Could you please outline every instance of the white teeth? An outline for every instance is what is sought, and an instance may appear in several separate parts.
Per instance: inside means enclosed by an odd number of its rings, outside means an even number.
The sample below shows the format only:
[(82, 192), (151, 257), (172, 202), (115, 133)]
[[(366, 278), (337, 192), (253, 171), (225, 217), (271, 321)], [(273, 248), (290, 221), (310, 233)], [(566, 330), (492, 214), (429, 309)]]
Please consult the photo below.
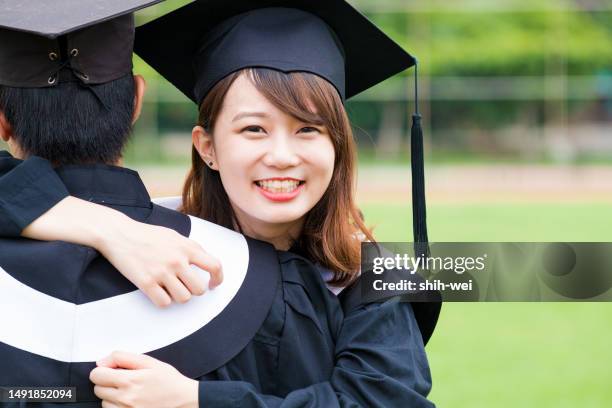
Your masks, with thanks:
[(294, 191), (299, 185), (299, 181), (293, 180), (262, 180), (256, 182), (258, 185), (267, 191), (274, 193), (288, 193)]

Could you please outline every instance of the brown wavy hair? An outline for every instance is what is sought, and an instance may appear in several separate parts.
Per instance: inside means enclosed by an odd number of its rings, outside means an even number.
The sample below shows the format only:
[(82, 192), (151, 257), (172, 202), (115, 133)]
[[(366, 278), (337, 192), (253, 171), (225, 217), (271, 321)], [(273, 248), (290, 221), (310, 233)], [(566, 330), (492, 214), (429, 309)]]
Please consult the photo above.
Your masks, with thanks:
[[(225, 95), (235, 80), (241, 75), (247, 75), (259, 92), (279, 109), (301, 121), (326, 127), (335, 150), (334, 168), (330, 184), (320, 201), (307, 213), (302, 232), (293, 244), (293, 248), (310, 260), (330, 269), (335, 275), (329, 283), (337, 285), (347, 285), (357, 276), (360, 266), (360, 244), (363, 238), (375, 241), (370, 230), (365, 226), (362, 216), (354, 202), (356, 177), (356, 147), (350, 123), (339, 93), (329, 82), (313, 74), (302, 72), (288, 73), (262, 68), (248, 68), (229, 75), (216, 84), (207, 95), (200, 106), (198, 124), (215, 137), (213, 132), (215, 121), (221, 111)], [(241, 230), (218, 172), (205, 165), (194, 146), (192, 152), (192, 166), (184, 186), (182, 211), (228, 228)]]

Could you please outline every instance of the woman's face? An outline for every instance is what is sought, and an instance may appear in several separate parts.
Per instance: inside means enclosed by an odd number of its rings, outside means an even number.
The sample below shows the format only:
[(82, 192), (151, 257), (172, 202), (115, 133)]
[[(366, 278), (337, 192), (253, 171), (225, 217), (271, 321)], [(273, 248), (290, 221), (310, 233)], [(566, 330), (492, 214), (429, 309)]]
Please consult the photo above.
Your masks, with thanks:
[(270, 235), (289, 234), (293, 237), (299, 235), (305, 216), (323, 196), (330, 182), (333, 173), (335, 153), (333, 144), (325, 127), (302, 122), (278, 109), (263, 96), (244, 74), (235, 80), (226, 94), (221, 111), (215, 123), (212, 138), (200, 129), (200, 137), (194, 128), (194, 141), (203, 159), (218, 171), (237, 217), (245, 233), (264, 239)]

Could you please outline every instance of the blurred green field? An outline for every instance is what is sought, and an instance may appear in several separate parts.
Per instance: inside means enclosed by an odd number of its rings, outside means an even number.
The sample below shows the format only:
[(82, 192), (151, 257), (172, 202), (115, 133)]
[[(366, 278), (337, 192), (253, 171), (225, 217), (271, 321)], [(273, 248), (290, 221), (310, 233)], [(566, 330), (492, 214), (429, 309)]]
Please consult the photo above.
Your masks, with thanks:
[[(612, 335), (612, 303), (446, 303), (443, 308), (437, 330), (427, 348), (433, 379), (433, 388), (430, 398), (440, 407), (462, 408), (495, 407), (612, 407), (612, 351), (609, 346)], [(428, 205), (429, 234), (431, 242), (456, 241), (612, 241), (612, 205), (608, 203), (550, 203), (524, 204)], [(411, 241), (411, 211), (408, 205), (394, 204), (367, 204), (362, 207), (368, 224), (376, 226), (375, 235), (379, 241)]]
[[(537, 203), (521, 203), (499, 204), (495, 203), (463, 204), (428, 204), (427, 218), (430, 242), (472, 241), (523, 241), (530, 242), (563, 241), (606, 242), (612, 240), (612, 203), (569, 203), (539, 202)], [(366, 216), (367, 226), (373, 226), (376, 238), (381, 241), (412, 241), (412, 215), (410, 207), (407, 203), (366, 203), (361, 208)]]

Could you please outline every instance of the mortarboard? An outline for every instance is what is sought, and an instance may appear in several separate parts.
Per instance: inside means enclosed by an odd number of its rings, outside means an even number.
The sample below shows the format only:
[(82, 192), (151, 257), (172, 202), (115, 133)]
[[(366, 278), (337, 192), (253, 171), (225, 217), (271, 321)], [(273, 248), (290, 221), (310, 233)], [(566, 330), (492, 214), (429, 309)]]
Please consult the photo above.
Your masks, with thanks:
[(35, 0), (16, 2), (4, 0), (0, 2), (0, 85), (15, 87), (32, 88), (52, 87), (61, 82), (79, 80), (86, 85), (102, 84), (119, 78), (131, 72), (134, 34), (134, 25), (133, 12), (161, 1), (157, 0), (56, 0), (52, 2), (41, 0)]
[[(206, 95), (217, 82), (232, 72), (249, 67), (264, 67), (286, 72), (309, 72), (320, 76), (333, 84), (343, 99), (348, 99), (408, 68), (415, 66), (415, 109), (411, 131), (412, 194), (413, 206), (413, 232), (416, 255), (429, 255), (427, 230), (424, 179), (423, 139), (417, 100), (416, 59), (404, 50), (364, 16), (344, 0), (238, 0), (234, 1), (214, 0), (197, 0), (137, 29), (135, 52), (196, 104), (200, 104)], [(438, 306), (433, 325), (437, 318)]]
[(241, 68), (259, 66), (286, 71), (306, 71), (320, 75), (332, 83), (344, 97), (349, 98), (414, 65), (416, 60), (353, 7), (343, 0), (284, 0), (233, 1), (204, 0), (193, 2), (138, 28), (135, 48), (135, 52), (193, 101), (199, 104), (208, 90), (220, 79)]

